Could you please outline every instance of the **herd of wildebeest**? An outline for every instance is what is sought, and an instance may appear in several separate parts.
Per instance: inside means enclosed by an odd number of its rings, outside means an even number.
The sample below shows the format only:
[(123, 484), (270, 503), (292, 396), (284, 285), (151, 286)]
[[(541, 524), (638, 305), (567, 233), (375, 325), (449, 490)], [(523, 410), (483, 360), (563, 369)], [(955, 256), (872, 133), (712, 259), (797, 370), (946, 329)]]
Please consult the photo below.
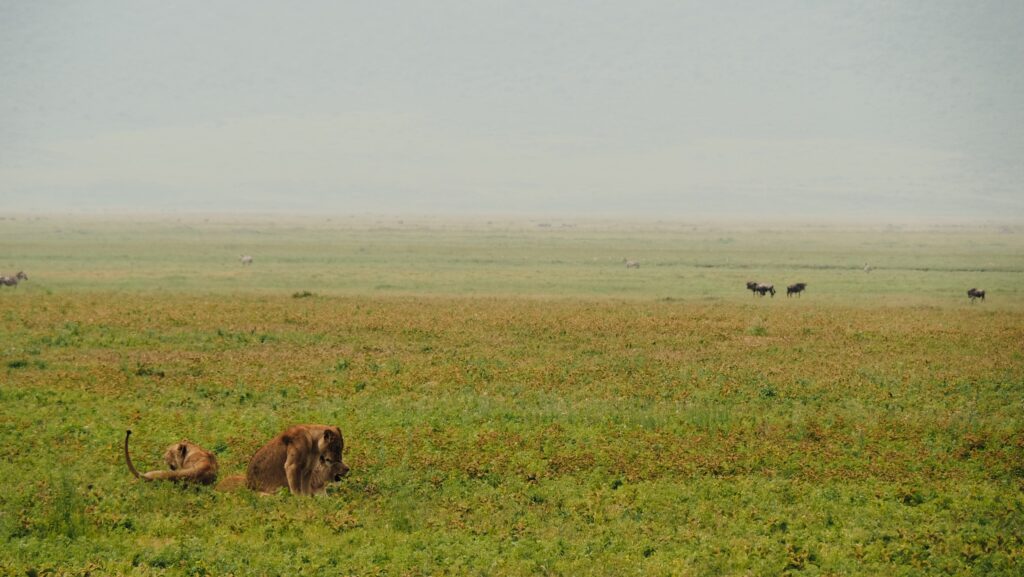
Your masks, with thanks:
[[(324, 493), (328, 483), (340, 480), (349, 471), (342, 461), (343, 440), (340, 429), (334, 425), (294, 425), (283, 432), (254, 454), (244, 475), (229, 477), (217, 485), (217, 489), (230, 490), (243, 485), (262, 494), (269, 494), (286, 487), (292, 494), (313, 495)], [(148, 481), (163, 480), (211, 485), (216, 482), (218, 470), (216, 458), (212, 452), (186, 440), (170, 445), (163, 456), (170, 470), (156, 470), (140, 474), (133, 465), (128, 450), (129, 429), (126, 434), (124, 447), (126, 463), (131, 473), (137, 478)], [(755, 296), (776, 295), (776, 290), (773, 284), (748, 281), (745, 286)], [(0, 275), (0, 286), (17, 287), (20, 281), (28, 280), (27, 274), (20, 270), (15, 275)], [(787, 286), (787, 298), (794, 295), (801, 296), (809, 283), (799, 282)], [(966, 292), (972, 303), (978, 299), (985, 300), (985, 290), (972, 288)], [(624, 259), (626, 268), (639, 269), (640, 261)], [(239, 259), (244, 266), (253, 265), (253, 257), (244, 254)]]
[[(746, 288), (752, 292), (752, 295), (761, 296), (769, 295), (773, 298), (776, 292), (773, 284), (761, 283), (754, 281), (746, 281)], [(795, 295), (800, 296), (806, 289), (809, 283), (803, 282), (799, 282), (787, 286), (787, 298)], [(970, 299), (972, 303), (977, 299), (985, 300), (985, 290), (976, 288), (972, 288), (967, 291), (967, 295)], [(622, 261), (627, 269), (640, 269), (640, 261), (624, 258)], [(874, 268), (866, 264), (863, 270), (867, 273), (871, 272)], [(251, 264), (251, 257), (247, 257), (250, 259), (248, 264)]]
[[(761, 283), (754, 281), (747, 281), (746, 288), (751, 291), (753, 295), (760, 296), (764, 296), (769, 293), (773, 298), (776, 292), (774, 285)], [(808, 283), (804, 282), (799, 282), (787, 286), (787, 297), (794, 295), (800, 296), (803, 291), (807, 289)], [(977, 299), (985, 300), (986, 292), (984, 289), (972, 288), (967, 291), (967, 295), (972, 303)]]
[[(747, 281), (746, 288), (751, 291), (753, 295), (762, 296), (769, 294), (773, 297), (776, 291), (773, 284), (765, 284), (754, 281)], [(787, 286), (787, 297), (794, 295), (800, 296), (807, 287), (809, 283), (801, 282), (792, 284)], [(977, 299), (985, 300), (986, 291), (982, 289), (972, 288), (967, 291), (967, 295), (970, 299), (972, 303)]]

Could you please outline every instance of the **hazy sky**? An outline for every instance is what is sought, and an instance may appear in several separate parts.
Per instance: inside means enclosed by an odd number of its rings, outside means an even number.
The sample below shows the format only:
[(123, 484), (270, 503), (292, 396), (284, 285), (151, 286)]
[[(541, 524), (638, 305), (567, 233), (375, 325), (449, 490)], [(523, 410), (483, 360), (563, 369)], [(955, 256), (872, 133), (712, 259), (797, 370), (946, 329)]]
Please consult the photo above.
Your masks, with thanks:
[(459, 213), (662, 216), (731, 215), (910, 217), (925, 216), (1024, 217), (1024, 1), (617, 1), (405, 2), (111, 1), (0, 1), (0, 211), (241, 211)]

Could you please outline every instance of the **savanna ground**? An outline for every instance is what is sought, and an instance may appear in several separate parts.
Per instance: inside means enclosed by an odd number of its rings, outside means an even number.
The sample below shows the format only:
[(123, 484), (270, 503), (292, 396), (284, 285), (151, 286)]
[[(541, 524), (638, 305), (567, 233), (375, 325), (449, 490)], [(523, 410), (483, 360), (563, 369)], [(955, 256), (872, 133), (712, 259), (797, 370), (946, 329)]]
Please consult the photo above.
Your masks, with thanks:
[[(25, 269), (31, 280), (0, 292), (0, 572), (13, 575), (538, 575), (930, 575), (935, 574), (1020, 575), (1024, 570), (1024, 233), (1021, 227), (804, 228), (668, 223), (455, 222), (385, 219), (69, 219), (17, 217), (0, 221), (0, 273)], [(315, 499), (141, 483), (129, 477), (121, 455), (124, 430), (133, 429), (133, 456), (141, 470), (156, 468), (162, 448), (184, 436), (217, 452), (222, 476), (243, 472), (249, 456), (270, 437), (297, 421), (340, 425), (351, 475)], [(742, 287), (750, 279), (774, 282), (781, 294), (757, 299)], [(988, 289), (988, 302), (970, 305), (964, 292), (972, 286)], [(808, 281), (804, 297), (786, 299), (785, 284)], [(622, 258), (640, 259), (640, 270), (625, 270)], [(256, 257), (251, 268), (238, 263), (242, 253)]]

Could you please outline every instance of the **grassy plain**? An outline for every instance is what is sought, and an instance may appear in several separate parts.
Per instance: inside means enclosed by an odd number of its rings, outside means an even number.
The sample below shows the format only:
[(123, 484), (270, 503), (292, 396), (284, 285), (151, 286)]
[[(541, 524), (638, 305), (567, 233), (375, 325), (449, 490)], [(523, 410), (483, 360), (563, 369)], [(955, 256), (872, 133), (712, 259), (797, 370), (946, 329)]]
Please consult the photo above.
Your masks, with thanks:
[[(1024, 234), (1021, 228), (920, 227), (915, 229), (789, 228), (663, 223), (460, 222), (334, 219), (137, 220), (21, 219), (0, 221), (0, 266), (27, 271), (31, 280), (0, 294), (0, 570), (9, 574), (178, 575), (403, 575), (444, 574), (839, 575), (1022, 574), (1024, 566)], [(346, 435), (350, 475), (323, 498), (267, 497), (133, 482), (123, 466), (123, 429), (132, 428), (136, 464), (155, 469), (162, 448), (184, 436), (218, 452), (222, 475), (241, 473), (254, 449), (292, 422), (337, 423)], [(803, 298), (755, 298), (742, 288), (747, 279), (810, 283)], [(973, 285), (988, 289), (989, 302), (970, 305), (963, 293)], [(625, 257), (641, 260), (641, 270), (625, 270)], [(256, 257), (251, 268), (237, 262), (242, 252)]]

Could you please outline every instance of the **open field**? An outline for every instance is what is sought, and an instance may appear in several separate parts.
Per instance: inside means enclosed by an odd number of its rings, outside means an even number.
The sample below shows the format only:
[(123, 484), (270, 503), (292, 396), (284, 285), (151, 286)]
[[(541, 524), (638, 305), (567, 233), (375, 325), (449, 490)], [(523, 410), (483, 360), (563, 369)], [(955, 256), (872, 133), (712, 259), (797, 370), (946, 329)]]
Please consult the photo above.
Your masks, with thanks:
[[(603, 298), (743, 299), (751, 294), (737, 288), (752, 279), (784, 286), (805, 280), (816, 302), (963, 305), (968, 287), (987, 288), (994, 307), (1024, 304), (1024, 226), (974, 227), (883, 228), (808, 226), (793, 227), (709, 224), (469, 220), (465, 221), (327, 218), (213, 220), (164, 218), (103, 220), (20, 217), (0, 221), (0, 271), (27, 270), (33, 290), (70, 291), (152, 291), (207, 294), (279, 294), (305, 290), (327, 295), (414, 295)], [(640, 260), (640, 270), (624, 271), (623, 258)], [(255, 266), (242, 268), (239, 255), (254, 255)], [(864, 274), (865, 263), (875, 270)]]
[[(364, 221), (125, 221), (20, 219), (0, 221), (3, 273), (24, 269), (31, 278), (16, 289), (0, 286), (0, 571), (8, 574), (255, 575), (587, 574), (694, 575), (1020, 575), (1024, 568), (1024, 234), (1021, 228), (810, 229), (799, 232), (709, 225), (503, 222)], [(124, 429), (133, 428), (133, 456), (141, 469), (155, 468), (162, 448), (184, 436), (217, 452), (223, 476), (242, 472), (255, 448), (295, 421), (340, 424), (351, 474), (317, 500), (137, 483), (128, 476), (121, 453)], [(748, 278), (773, 282), (783, 292), (774, 298), (753, 298), (742, 286)], [(989, 302), (970, 305), (963, 292), (975, 285), (989, 290)], [(798, 280), (810, 283), (803, 298), (786, 299), (784, 285)], [(640, 270), (625, 270), (621, 259), (640, 259)], [(257, 259), (250, 268), (237, 262), (243, 252)]]

